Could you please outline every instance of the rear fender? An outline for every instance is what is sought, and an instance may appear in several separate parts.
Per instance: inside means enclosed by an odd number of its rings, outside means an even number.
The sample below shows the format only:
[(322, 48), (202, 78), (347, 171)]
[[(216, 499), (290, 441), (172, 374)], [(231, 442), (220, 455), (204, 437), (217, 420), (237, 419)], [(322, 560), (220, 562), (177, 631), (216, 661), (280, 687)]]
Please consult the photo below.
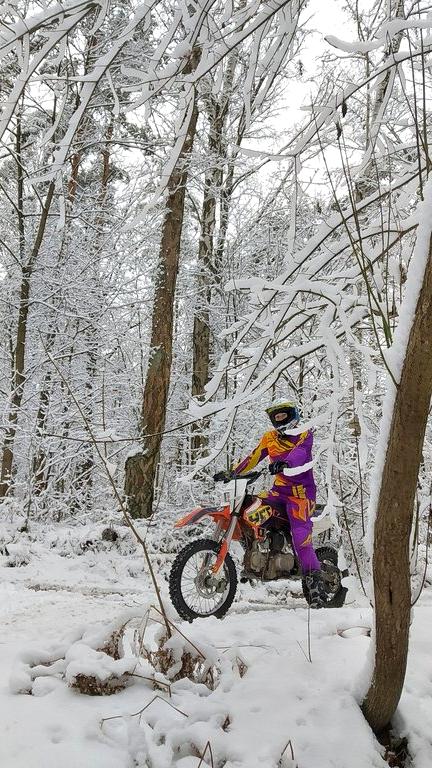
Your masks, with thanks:
[(328, 513), (324, 511), (323, 505), (319, 505), (321, 509), (316, 509), (311, 518), (313, 525), (313, 530), (314, 534), (320, 534), (330, 530), (333, 528), (333, 523)]

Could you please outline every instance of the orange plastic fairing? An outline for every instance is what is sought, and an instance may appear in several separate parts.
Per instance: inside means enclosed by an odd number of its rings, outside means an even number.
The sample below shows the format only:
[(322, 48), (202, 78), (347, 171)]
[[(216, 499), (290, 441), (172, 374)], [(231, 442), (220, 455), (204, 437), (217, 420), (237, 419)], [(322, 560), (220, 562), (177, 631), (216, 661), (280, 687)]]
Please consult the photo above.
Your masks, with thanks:
[[(175, 526), (177, 528), (183, 527), (187, 525), (195, 524), (200, 521), (205, 517), (209, 517), (213, 518), (215, 522), (223, 531), (227, 530), (232, 519), (231, 515), (230, 506), (226, 505), (225, 507), (217, 509), (208, 507), (199, 507), (193, 510), (185, 516), (176, 521)], [(233, 540), (239, 540), (241, 537), (241, 530), (237, 521), (233, 535)]]

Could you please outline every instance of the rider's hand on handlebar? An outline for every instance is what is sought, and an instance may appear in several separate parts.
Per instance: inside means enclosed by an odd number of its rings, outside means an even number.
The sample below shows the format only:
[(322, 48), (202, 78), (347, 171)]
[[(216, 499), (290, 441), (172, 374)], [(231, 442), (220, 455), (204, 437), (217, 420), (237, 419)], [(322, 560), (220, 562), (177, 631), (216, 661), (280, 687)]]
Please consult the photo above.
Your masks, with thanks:
[(288, 467), (288, 465), (285, 461), (278, 460), (274, 462), (269, 464), (269, 470), (270, 474), (274, 475), (277, 474), (282, 473), (284, 469)]
[(213, 480), (216, 482), (223, 482), (227, 483), (228, 482), (232, 479), (233, 475), (231, 472), (225, 471), (220, 471), (213, 475)]

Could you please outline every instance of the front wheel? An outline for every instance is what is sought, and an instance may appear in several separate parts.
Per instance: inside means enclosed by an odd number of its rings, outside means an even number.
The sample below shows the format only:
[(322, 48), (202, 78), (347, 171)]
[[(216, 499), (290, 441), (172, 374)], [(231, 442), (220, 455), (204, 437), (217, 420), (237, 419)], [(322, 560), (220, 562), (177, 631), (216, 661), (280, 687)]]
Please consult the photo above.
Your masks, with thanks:
[(212, 573), (212, 567), (216, 561), (219, 550), (220, 544), (210, 539), (199, 539), (189, 544), (181, 550), (174, 560), (169, 577), (169, 589), (171, 600), (179, 615), (184, 619), (190, 621), (200, 617), (214, 616), (221, 619), (230, 607), (235, 597), (237, 586), (237, 575), (235, 566), (231, 556), (227, 554), (223, 565), (218, 574)]
[[(316, 554), (321, 564), (321, 570), (326, 596), (322, 606), (326, 608), (335, 608), (344, 606), (347, 589), (342, 586), (342, 575), (338, 567), (338, 555), (336, 550), (329, 546), (323, 546), (316, 549)], [(302, 582), (303, 591), (306, 601), (311, 605), (312, 597), (305, 577), (303, 577)]]

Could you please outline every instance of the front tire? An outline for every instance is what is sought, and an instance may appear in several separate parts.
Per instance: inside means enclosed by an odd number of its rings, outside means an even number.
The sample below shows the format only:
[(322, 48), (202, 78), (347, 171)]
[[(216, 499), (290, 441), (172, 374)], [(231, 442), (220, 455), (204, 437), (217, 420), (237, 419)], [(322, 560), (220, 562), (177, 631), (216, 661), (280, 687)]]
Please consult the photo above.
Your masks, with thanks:
[(234, 599), (237, 588), (237, 574), (235, 565), (229, 552), (226, 556), (221, 571), (221, 577), (218, 583), (212, 583), (215, 581), (210, 568), (215, 562), (220, 548), (220, 544), (211, 539), (198, 539), (184, 547), (176, 557), (172, 566), (169, 579), (169, 591), (171, 600), (180, 617), (190, 622), (197, 618), (212, 616), (222, 618), (229, 609)]

